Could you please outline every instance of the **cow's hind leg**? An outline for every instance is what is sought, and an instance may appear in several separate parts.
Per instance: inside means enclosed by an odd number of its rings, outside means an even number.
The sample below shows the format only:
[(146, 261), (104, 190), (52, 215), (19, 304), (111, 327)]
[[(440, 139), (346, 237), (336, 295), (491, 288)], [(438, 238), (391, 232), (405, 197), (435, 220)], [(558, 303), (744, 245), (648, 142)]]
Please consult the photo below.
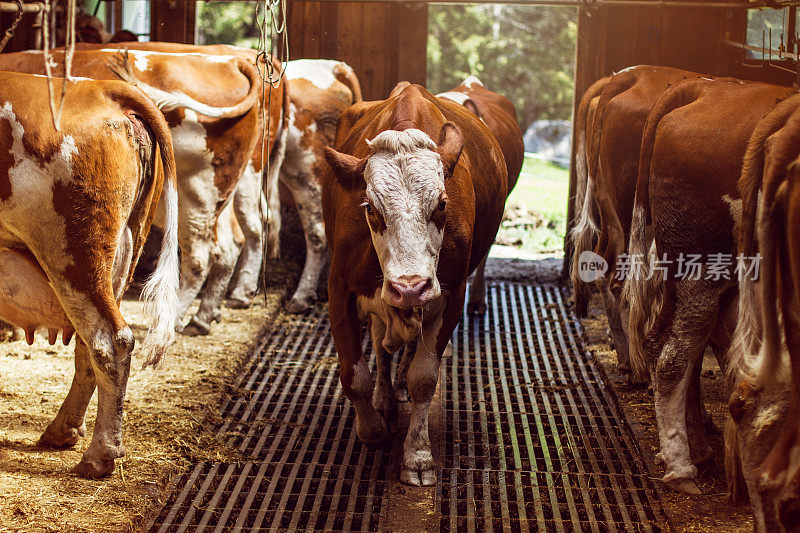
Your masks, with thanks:
[(677, 282), (673, 291), (668, 291), (668, 298), (673, 297), (674, 301), (664, 306), (651, 331), (645, 340), (645, 349), (653, 367), (653, 378), (655, 393), (655, 408), (659, 431), (660, 449), (658, 459), (667, 467), (662, 481), (681, 492), (697, 494), (701, 493), (696, 483), (697, 469), (692, 462), (687, 425), (687, 405), (691, 387), (696, 385), (693, 379), (693, 374), (700, 362), (718, 313), (718, 292), (705, 281), (682, 280)]
[(620, 311), (618, 298), (614, 295), (609, 286), (607, 278), (600, 278), (598, 281), (608, 322), (614, 347), (617, 353), (617, 360), (620, 371), (630, 374), (630, 361), (628, 349), (628, 341), (626, 333), (623, 327)]
[(257, 291), (263, 256), (262, 223), (260, 212), (261, 184), (261, 175), (253, 167), (250, 162), (237, 186), (234, 201), (234, 208), (237, 220), (242, 230), (245, 240), (240, 252), (234, 275), (230, 287), (230, 292), (226, 305), (233, 308), (245, 308), (250, 305), (252, 297)]
[(384, 418), (387, 423), (397, 419), (397, 401), (395, 397), (391, 379), (391, 365), (393, 354), (387, 351), (381, 344), (386, 332), (386, 327), (380, 319), (374, 317), (371, 321), (370, 333), (373, 350), (375, 354), (377, 367), (377, 379), (373, 395), (373, 405)]
[(484, 258), (476, 269), (474, 278), (470, 290), (468, 306), (468, 311), (470, 315), (483, 315), (486, 311), (486, 291), (484, 270), (487, 258), (485, 256)]
[(287, 306), (287, 311), (294, 313), (305, 311), (316, 299), (317, 290), (321, 274), (325, 265), (327, 249), (327, 242), (324, 230), (321, 196), (321, 187), (317, 182), (313, 172), (298, 172), (281, 172), (281, 182), (287, 186), (292, 195), (298, 210), (298, 214), (303, 228), (306, 246), (306, 256), (303, 271), (297, 287)]
[(75, 348), (75, 372), (69, 392), (54, 420), (50, 423), (39, 440), (39, 446), (58, 448), (64, 448), (74, 446), (80, 438), (85, 435), (85, 414), (96, 387), (95, 375), (91, 362), (91, 354), (89, 348), (77, 337)]
[(395, 384), (395, 391), (397, 400), (403, 402), (407, 402), (409, 398), (407, 379), (409, 366), (417, 348), (417, 342), (415, 341), (405, 346), (402, 356), (399, 362), (398, 367)]
[(227, 210), (233, 210), (232, 206), (228, 205), (218, 218), (217, 229), (217, 248), (219, 253), (214, 256), (214, 261), (207, 278), (205, 287), (202, 292), (200, 305), (198, 311), (183, 330), (183, 334), (192, 336), (209, 334), (211, 322), (219, 320), (222, 303), (239, 255), (239, 245), (235, 242), (233, 228), (229, 221), (232, 214)]

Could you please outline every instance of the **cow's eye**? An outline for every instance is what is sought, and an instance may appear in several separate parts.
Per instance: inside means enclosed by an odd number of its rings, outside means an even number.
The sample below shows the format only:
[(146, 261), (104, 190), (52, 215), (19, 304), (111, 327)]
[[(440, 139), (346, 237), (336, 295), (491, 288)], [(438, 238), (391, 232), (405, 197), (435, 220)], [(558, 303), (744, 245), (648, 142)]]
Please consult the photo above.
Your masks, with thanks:
[(367, 214), (370, 215), (373, 213), (373, 209), (369, 201), (365, 201), (360, 205), (365, 208)]
[(437, 206), (437, 210), (442, 211), (444, 211), (446, 207), (446, 203), (447, 203), (445, 199), (441, 199), (438, 205)]

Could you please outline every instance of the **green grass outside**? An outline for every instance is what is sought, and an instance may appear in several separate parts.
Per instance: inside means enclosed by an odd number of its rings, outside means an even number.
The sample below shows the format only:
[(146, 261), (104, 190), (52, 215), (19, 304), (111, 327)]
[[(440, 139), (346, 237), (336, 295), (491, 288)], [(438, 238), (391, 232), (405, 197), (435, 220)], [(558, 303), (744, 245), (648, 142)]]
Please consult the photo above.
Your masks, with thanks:
[(562, 251), (565, 233), (569, 175), (569, 171), (549, 162), (526, 156), (519, 179), (507, 202), (506, 213), (509, 220), (505, 220), (498, 235), (498, 242), (518, 246), (526, 252), (539, 253), (558, 253)]

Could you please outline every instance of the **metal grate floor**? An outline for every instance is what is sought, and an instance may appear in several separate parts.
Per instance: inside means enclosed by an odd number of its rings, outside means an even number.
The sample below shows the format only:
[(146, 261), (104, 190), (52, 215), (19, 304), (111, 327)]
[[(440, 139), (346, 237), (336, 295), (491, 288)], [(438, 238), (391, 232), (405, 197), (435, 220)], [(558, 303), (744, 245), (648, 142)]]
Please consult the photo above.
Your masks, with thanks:
[[(583, 346), (577, 320), (565, 305), (562, 289), (553, 286), (489, 285), (487, 315), (478, 319), (465, 316), (453, 336), (452, 355), (442, 361), (441, 389), (443, 412), (439, 443), (440, 472), (431, 511), (439, 513), (441, 530), (488, 531), (658, 531), (663, 520), (652, 483), (614, 397)], [(369, 450), (358, 441), (354, 429), (354, 412), (341, 391), (334, 348), (325, 309), (318, 308), (308, 316), (281, 316), (234, 384), (233, 393), (221, 406), (223, 424), (217, 428), (217, 437), (237, 452), (242, 460), (228, 463), (200, 462), (174, 482), (168, 500), (147, 529), (154, 531), (385, 531), (390, 486), (398, 484), (399, 450)], [(366, 338), (363, 345), (374, 371), (374, 358)], [(394, 437), (394, 448), (402, 447), (402, 434)]]

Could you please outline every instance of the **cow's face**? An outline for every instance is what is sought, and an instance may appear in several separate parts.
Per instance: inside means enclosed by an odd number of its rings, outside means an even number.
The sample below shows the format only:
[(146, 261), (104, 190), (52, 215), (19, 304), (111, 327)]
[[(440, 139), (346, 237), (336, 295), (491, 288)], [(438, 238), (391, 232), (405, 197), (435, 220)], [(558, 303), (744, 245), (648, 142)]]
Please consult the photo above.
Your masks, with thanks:
[(452, 172), (461, 151), (462, 141), (461, 131), (451, 123), (443, 125), (438, 146), (425, 132), (414, 129), (402, 131), (389, 130), (381, 133), (368, 143), (373, 154), (361, 160), (330, 150), (325, 153), (340, 182), (361, 178), (361, 186), (366, 185), (362, 205), (373, 243), (383, 273), (382, 300), (394, 307), (418, 307), (438, 298), (442, 292), (436, 275), (443, 239), (448, 200), (445, 190), (445, 181)]

